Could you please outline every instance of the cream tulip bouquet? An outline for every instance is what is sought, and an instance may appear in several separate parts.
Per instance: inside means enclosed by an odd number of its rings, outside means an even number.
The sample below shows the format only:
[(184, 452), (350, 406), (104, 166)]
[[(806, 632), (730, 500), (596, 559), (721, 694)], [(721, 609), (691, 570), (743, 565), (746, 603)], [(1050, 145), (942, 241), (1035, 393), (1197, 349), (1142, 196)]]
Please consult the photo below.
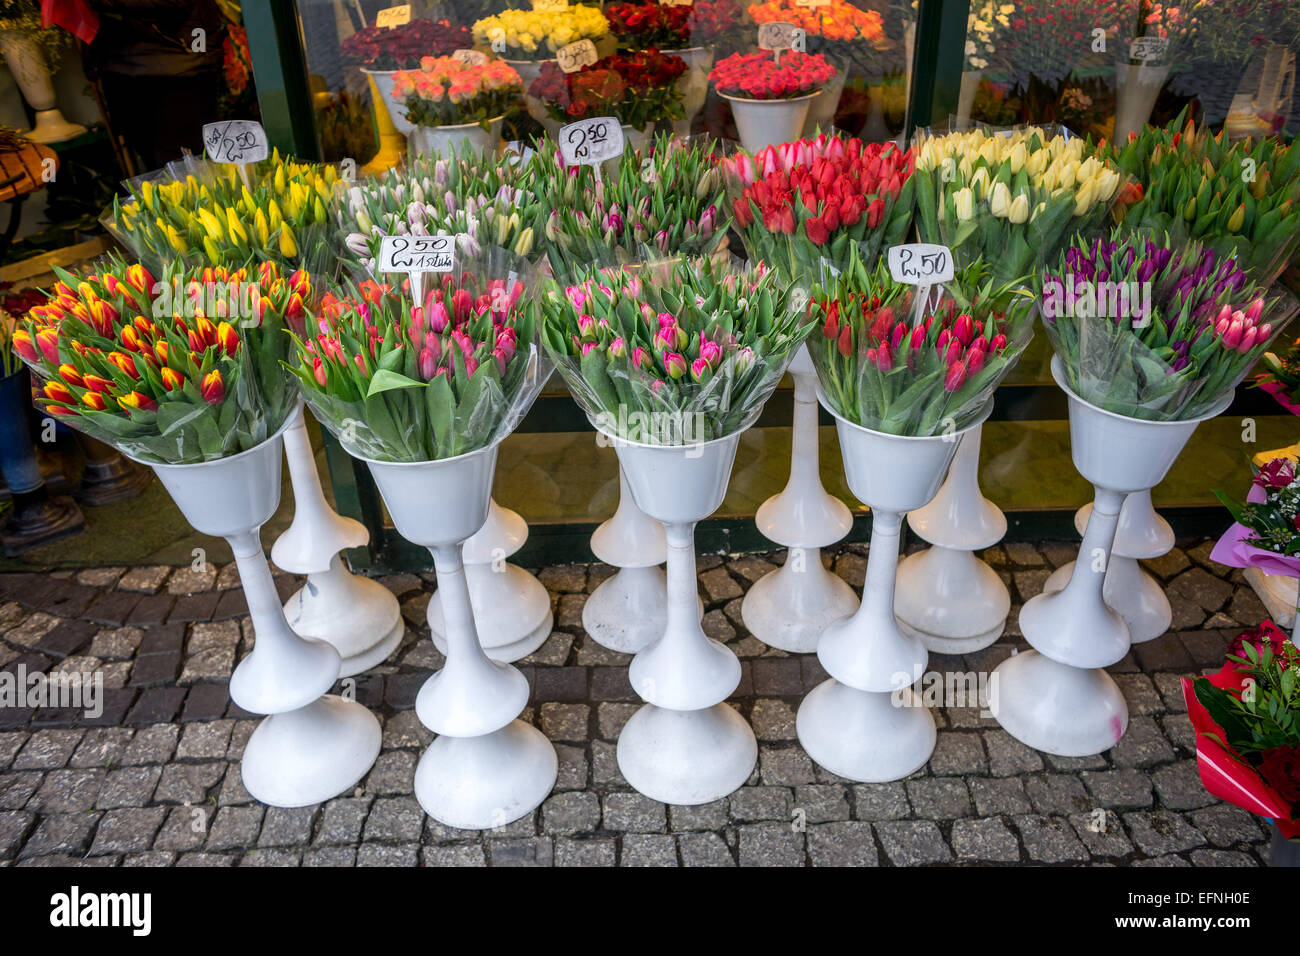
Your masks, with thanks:
[(476, 44), (488, 47), (501, 58), (516, 60), (545, 60), (553, 58), (557, 50), (569, 44), (583, 39), (598, 40), (609, 34), (609, 24), (598, 7), (575, 5), (561, 10), (541, 11), (512, 9), (475, 21), (472, 31)]
[(1077, 233), (1090, 234), (1103, 225), (1125, 179), (1116, 166), (1088, 154), (1085, 141), (1062, 130), (1027, 127), (998, 132), (984, 129), (939, 135), (926, 131), (918, 136), (915, 174), (918, 230), (922, 241), (948, 245), (958, 269), (982, 259), (992, 267), (994, 280), (1006, 283), (1028, 274), (1055, 257), (1064, 244)]

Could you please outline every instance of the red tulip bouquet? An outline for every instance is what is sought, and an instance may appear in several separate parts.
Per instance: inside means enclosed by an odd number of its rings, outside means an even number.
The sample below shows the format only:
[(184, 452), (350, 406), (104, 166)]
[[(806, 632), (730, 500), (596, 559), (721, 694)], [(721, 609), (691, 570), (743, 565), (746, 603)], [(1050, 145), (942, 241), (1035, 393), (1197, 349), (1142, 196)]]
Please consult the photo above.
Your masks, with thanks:
[(872, 262), (885, 249), (904, 240), (910, 228), (913, 209), (913, 154), (892, 143), (874, 144), (822, 134), (817, 137), (765, 148), (752, 157), (742, 152), (722, 163), (739, 231), (751, 258), (765, 261), (790, 281), (817, 278), (826, 265), (840, 271), (856, 258)]
[(710, 259), (681, 259), (613, 269), (589, 268), (569, 287), (555, 282), (527, 310), (536, 313), (543, 341), (579, 404), (600, 430), (627, 440), (663, 445), (694, 444), (733, 433), (749, 421), (770, 395), (808, 331), (805, 315), (794, 310), (788, 286), (777, 274), (759, 265), (742, 271)]
[(56, 269), (59, 279), (47, 303), (29, 311), (24, 328), (15, 333), (14, 348), (42, 383), (41, 403), (51, 414), (138, 459), (154, 463), (189, 464), (225, 457), (259, 444), (280, 427), (296, 401), (295, 388), (277, 365), (289, 329), (302, 330), (311, 281), (304, 272), (283, 278), (271, 262), (251, 270), (168, 268), (157, 280), (142, 266), (112, 257), (80, 277)]
[(1095, 406), (1128, 417), (1160, 421), (1196, 419), (1206, 414), (1235, 389), (1300, 306), (1284, 288), (1268, 290), (1249, 282), (1237, 259), (1219, 257), (1211, 250), (1162, 237), (1155, 239), (1120, 228), (1108, 240), (1074, 241), (1042, 280), (1044, 326), (1061, 361), (1072, 392)]
[(958, 431), (973, 422), (1031, 339), (1035, 310), (1033, 296), (1018, 283), (997, 284), (981, 262), (957, 272), (953, 282), (933, 288), (924, 302), (918, 301), (918, 287), (894, 282), (883, 261), (871, 269), (859, 258), (833, 279), (815, 288), (810, 308), (814, 326), (821, 328), (809, 338), (809, 349), (823, 394), (834, 412), (848, 421), (874, 431), (923, 438)]
[(741, 8), (737, 0), (698, 0), (692, 4), (668, 6), (653, 2), (621, 2), (608, 5), (603, 9), (611, 31), (618, 40), (620, 47), (631, 50), (680, 50), (709, 45), (741, 19)]
[(768, 52), (736, 53), (716, 63), (709, 74), (709, 79), (719, 94), (725, 97), (756, 100), (771, 100), (792, 99), (809, 95), (825, 87), (836, 76), (836, 69), (820, 54), (808, 54), (793, 49), (773, 54)]
[(529, 95), (541, 101), (552, 118), (565, 124), (593, 116), (616, 115), (622, 124), (643, 132), (649, 124), (684, 118), (683, 95), (677, 83), (687, 69), (687, 63), (679, 57), (650, 50), (608, 56), (573, 73), (565, 73), (556, 61), (543, 62), (539, 76), (529, 87)]
[(1188, 715), (1196, 732), (1197, 763), (1202, 782), (1210, 794), (1257, 815), (1271, 818), (1283, 838), (1300, 841), (1300, 649), (1270, 621), (1243, 633), (1230, 645), (1223, 668), (1211, 676), (1181, 679)]
[(323, 298), (318, 314), (318, 332), (296, 339), (291, 368), (312, 411), (351, 454), (375, 460), (409, 462), (449, 458), (489, 446), (514, 429), (544, 384), (550, 369), (535, 344), (531, 314), (521, 306), (530, 276), (525, 263), (501, 249), (488, 249), (478, 258), (460, 257), (452, 273), (426, 275), (428, 290), (420, 304), (412, 300), (405, 282), (400, 287), (368, 280)]
[(1217, 490), (1216, 495), (1234, 517), (1234, 523), (1220, 538), (1211, 553), (1211, 559), (1231, 567), (1255, 567), (1264, 573), (1300, 578), (1300, 481), (1297, 477), (1295, 462), (1288, 458), (1273, 458), (1257, 471), (1245, 502), (1240, 502)]
[(447, 20), (414, 19), (406, 24), (391, 28), (372, 26), (364, 28), (342, 42), (339, 47), (345, 63), (376, 71), (412, 70), (418, 66), (422, 58), (447, 56), (456, 50), (472, 48), (473, 42), (469, 28), (463, 25), (454, 26)]

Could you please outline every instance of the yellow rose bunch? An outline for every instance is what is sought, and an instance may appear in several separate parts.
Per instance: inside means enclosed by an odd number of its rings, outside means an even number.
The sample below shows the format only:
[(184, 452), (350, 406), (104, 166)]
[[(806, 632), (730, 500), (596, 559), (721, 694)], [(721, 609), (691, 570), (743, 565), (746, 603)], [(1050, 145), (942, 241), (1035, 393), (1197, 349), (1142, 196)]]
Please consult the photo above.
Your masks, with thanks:
[(918, 217), (921, 240), (949, 245), (959, 268), (982, 257), (999, 277), (1014, 278), (1028, 273), (1036, 263), (1050, 257), (1079, 230), (1093, 227), (1105, 216), (1124, 179), (1115, 165), (1090, 154), (1083, 140), (1029, 126), (1002, 134), (981, 130), (937, 136), (924, 134), (918, 141), (916, 162)]
[(609, 34), (609, 23), (597, 7), (571, 6), (563, 10), (539, 11), (513, 9), (476, 21), (472, 29), (476, 44), (489, 46), (497, 55), (509, 59), (532, 60), (550, 59), (558, 49), (570, 43), (585, 39), (597, 40)]
[(268, 161), (249, 166), (249, 185), (244, 184), (235, 165), (200, 162), (192, 164), (193, 171), (182, 178), (142, 181), (132, 187), (132, 195), (123, 201), (116, 198), (104, 225), (150, 269), (175, 260), (193, 266), (222, 266), (238, 268), (254, 260), (269, 260), (291, 269), (305, 266), (318, 272), (328, 251), (324, 244), (329, 228), (327, 215), (339, 181), (336, 168), (296, 162), (282, 158), (277, 151)]

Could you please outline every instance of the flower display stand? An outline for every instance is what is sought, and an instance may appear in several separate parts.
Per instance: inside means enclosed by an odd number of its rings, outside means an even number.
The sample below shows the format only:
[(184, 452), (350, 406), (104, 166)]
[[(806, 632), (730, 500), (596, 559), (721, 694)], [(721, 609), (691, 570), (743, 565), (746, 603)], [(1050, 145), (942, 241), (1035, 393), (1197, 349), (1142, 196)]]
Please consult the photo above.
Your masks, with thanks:
[(742, 147), (746, 152), (753, 154), (768, 146), (794, 141), (800, 137), (813, 99), (823, 93), (820, 89), (808, 95), (789, 99), (758, 100), (721, 94), (722, 98), (730, 103)]

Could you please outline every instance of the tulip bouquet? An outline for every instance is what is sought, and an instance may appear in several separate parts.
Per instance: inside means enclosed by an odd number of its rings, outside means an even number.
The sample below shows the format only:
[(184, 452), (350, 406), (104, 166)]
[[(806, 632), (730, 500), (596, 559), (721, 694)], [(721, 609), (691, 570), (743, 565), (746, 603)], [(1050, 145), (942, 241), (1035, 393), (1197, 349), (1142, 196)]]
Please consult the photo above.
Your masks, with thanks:
[(1300, 339), (1295, 339), (1282, 354), (1265, 353), (1263, 360), (1266, 371), (1258, 376), (1255, 384), (1272, 396), (1284, 408), (1292, 414), (1300, 415)]
[(820, 90), (834, 79), (837, 70), (820, 54), (809, 54), (794, 50), (785, 50), (774, 55), (766, 52), (736, 53), (716, 63), (707, 76), (720, 96), (759, 100), (792, 99), (809, 95)]
[(47, 303), (30, 309), (24, 328), (14, 334), (14, 349), (42, 382), (41, 402), (51, 414), (138, 459), (157, 463), (188, 464), (221, 458), (258, 445), (279, 428), (296, 402), (293, 385), (277, 366), (289, 328), (302, 330), (311, 281), (304, 272), (283, 279), (272, 262), (254, 271), (168, 266), (157, 282), (146, 268), (111, 257), (80, 278), (57, 269), (58, 280)]
[(823, 395), (837, 415), (857, 425), (887, 434), (927, 437), (963, 429), (979, 416), (992, 392), (1013, 366), (1031, 337), (1035, 312), (1033, 295), (1016, 283), (1000, 284), (983, 263), (974, 263), (959, 271), (948, 285), (933, 288), (924, 301), (918, 300), (918, 287), (894, 282), (883, 261), (872, 268), (855, 258), (840, 275), (815, 287), (809, 311), (821, 334), (813, 333), (808, 344)]
[(415, 126), (434, 127), (477, 123), (486, 131), (490, 121), (502, 116), (514, 104), (522, 90), (522, 80), (516, 71), (502, 60), (490, 60), (481, 65), (466, 64), (449, 56), (422, 58), (418, 70), (398, 71), (392, 77), (394, 96), (404, 101), (407, 108), (406, 118)]
[(680, 139), (660, 134), (643, 151), (625, 150), (615, 175), (596, 176), (590, 166), (565, 167), (559, 149), (547, 139), (529, 162), (529, 187), (533, 195), (547, 198), (552, 207), (549, 215), (539, 210), (534, 229), (555, 278), (569, 282), (580, 268), (594, 264), (618, 264), (643, 258), (673, 255), (700, 256), (712, 254), (725, 242), (728, 224), (721, 170), (717, 169), (712, 142)]
[(1126, 225), (1150, 228), (1194, 239), (1226, 256), (1235, 256), (1251, 279), (1267, 285), (1276, 279), (1300, 249), (1300, 145), (1286, 145), (1272, 136), (1258, 141), (1230, 141), (1223, 133), (1212, 135), (1181, 116), (1163, 128), (1150, 127), (1128, 141), (1102, 150), (1143, 188), (1138, 200), (1123, 211)]
[(1244, 632), (1230, 644), (1224, 664), (1215, 675), (1181, 679), (1189, 718), (1196, 732), (1197, 763), (1202, 781), (1209, 793), (1255, 814), (1271, 818), (1283, 838), (1300, 841), (1300, 648), (1271, 622)]
[(418, 305), (404, 289), (370, 280), (323, 298), (317, 315), (319, 331), (311, 337), (296, 338), (291, 368), (312, 411), (351, 454), (375, 460), (409, 462), (449, 458), (489, 446), (512, 431), (550, 374), (535, 344), (531, 314), (522, 307), (528, 266), (503, 250), (488, 250), (478, 258), (460, 257), (456, 269), (440, 278), (429, 276), (432, 287)]
[(340, 51), (345, 63), (374, 71), (412, 70), (416, 68), (423, 58), (448, 56), (457, 49), (471, 48), (473, 42), (468, 28), (462, 25), (453, 26), (448, 20), (415, 19), (394, 28), (366, 27), (341, 42)]
[(1030, 273), (1037, 265), (1051, 260), (1066, 241), (1078, 232), (1088, 233), (1101, 225), (1123, 182), (1120, 172), (1107, 161), (1086, 155), (1084, 140), (1034, 127), (1016, 129), (1004, 134), (982, 129), (970, 132), (920, 136), (916, 162), (916, 198), (920, 240), (948, 245), (958, 266), (983, 259), (1003, 282)]
[(822, 134), (816, 138), (763, 148), (753, 157), (743, 153), (722, 161), (738, 228), (751, 258), (760, 259), (779, 271), (787, 281), (812, 280), (827, 266), (840, 271), (857, 257), (872, 263), (881, 250), (904, 240), (910, 228), (913, 206), (913, 151), (903, 151), (894, 143), (874, 144)]
[(572, 73), (565, 73), (558, 63), (551, 61), (542, 64), (540, 76), (530, 85), (528, 93), (542, 103), (552, 118), (564, 123), (573, 122), (592, 116), (616, 115), (623, 124), (642, 131), (651, 123), (684, 118), (683, 93), (677, 82), (688, 69), (683, 59), (651, 49), (624, 55), (614, 54)]
[(448, 155), (414, 157), (407, 165), (351, 185), (334, 211), (343, 245), (338, 254), (345, 268), (356, 278), (381, 278), (373, 271), (384, 235), (457, 235), (461, 254), (477, 256), (485, 245), (504, 247), (524, 258), (534, 251), (534, 230), (531, 223), (543, 216), (537, 196), (526, 182), (526, 165), (514, 162), (504, 162), (470, 146)]
[(611, 31), (617, 38), (621, 47), (632, 50), (658, 49), (663, 50), (679, 50), (709, 45), (740, 20), (741, 8), (738, 0), (698, 0), (692, 4), (668, 6), (653, 2), (621, 2), (608, 5), (603, 9)]
[(562, 10), (542, 11), (507, 9), (496, 15), (481, 19), (472, 24), (475, 43), (490, 48), (501, 57), (517, 60), (543, 60), (553, 58), (557, 49), (583, 39), (598, 40), (609, 34), (609, 24), (598, 7), (572, 5)]
[(270, 160), (250, 167), (250, 185), (245, 187), (234, 165), (191, 159), (179, 161), (154, 174), (130, 182), (131, 197), (124, 201), (116, 198), (102, 222), (110, 233), (147, 267), (156, 272), (173, 259), (191, 266), (241, 267), (253, 261), (272, 261), (284, 272), (303, 267), (313, 274), (332, 272), (331, 225), (327, 212), (339, 182), (336, 168), (288, 161), (275, 152)]
[(753, 416), (771, 394), (808, 330), (804, 316), (793, 309), (789, 290), (777, 274), (759, 265), (742, 271), (711, 259), (679, 260), (583, 271), (571, 286), (553, 282), (527, 309), (537, 314), (542, 340), (578, 402), (596, 426), (623, 439), (651, 444), (695, 444), (736, 432)]
[(1042, 279), (1043, 322), (1075, 395), (1101, 408), (1131, 418), (1162, 421), (1192, 419), (1205, 415), (1236, 387), (1299, 307), (1292, 295), (1279, 288), (1270, 293), (1249, 281), (1236, 259), (1219, 257), (1210, 249), (1118, 230), (1107, 240), (1076, 240)]

